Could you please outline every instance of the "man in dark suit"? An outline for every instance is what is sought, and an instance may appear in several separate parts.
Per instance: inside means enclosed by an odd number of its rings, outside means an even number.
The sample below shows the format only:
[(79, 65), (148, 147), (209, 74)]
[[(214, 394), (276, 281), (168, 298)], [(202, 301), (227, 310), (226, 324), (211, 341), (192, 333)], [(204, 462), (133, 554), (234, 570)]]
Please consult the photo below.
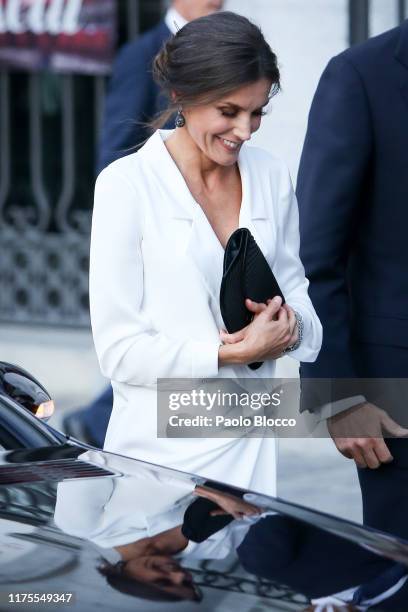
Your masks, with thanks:
[[(150, 133), (145, 124), (167, 107), (167, 100), (160, 94), (159, 89), (153, 79), (151, 68), (153, 59), (160, 50), (166, 40), (173, 35), (189, 21), (212, 13), (222, 8), (224, 0), (173, 0), (164, 18), (158, 25), (122, 47), (115, 60), (106, 99), (97, 166), (98, 173), (111, 162), (134, 151), (149, 137)], [(110, 386), (86, 408), (67, 416), (62, 423), (66, 433), (98, 447), (102, 447), (111, 412), (113, 400), (112, 388)], [(164, 128), (172, 128), (175, 123), (170, 121)]]
[[(408, 377), (408, 238), (408, 21), (400, 26), (347, 50), (332, 59), (322, 75), (311, 109), (308, 128), (300, 165), (297, 191), (300, 213), (301, 255), (310, 283), (310, 296), (323, 325), (323, 347), (315, 364), (301, 364), (301, 376), (307, 378), (354, 379), (354, 391), (337, 404), (328, 419), (328, 429), (339, 451), (356, 462), (363, 496), (364, 519), (367, 524), (408, 538), (408, 496), (406, 492), (408, 477), (408, 440), (402, 439), (408, 433), (385, 412), (387, 401), (376, 404), (369, 402), (357, 379), (404, 379)], [(399, 383), (389, 380), (385, 385), (392, 390)], [(384, 440), (385, 432), (395, 437)]]
[[(288, 587), (314, 601), (318, 610), (341, 610), (376, 609), (384, 611), (401, 612), (408, 609), (408, 568), (403, 564), (389, 560), (366, 549), (362, 540), (357, 536), (359, 544), (301, 521), (282, 515), (266, 515), (252, 525), (237, 550), (238, 557), (246, 570), (250, 573)], [(343, 530), (347, 538), (348, 525), (344, 523)], [(341, 533), (341, 523), (339, 523), (339, 533)]]

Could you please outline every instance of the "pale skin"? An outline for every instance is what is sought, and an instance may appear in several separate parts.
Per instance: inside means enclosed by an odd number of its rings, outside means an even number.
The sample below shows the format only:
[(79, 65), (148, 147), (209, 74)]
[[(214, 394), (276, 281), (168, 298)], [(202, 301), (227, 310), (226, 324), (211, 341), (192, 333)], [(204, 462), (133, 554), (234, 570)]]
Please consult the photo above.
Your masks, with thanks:
[(217, 504), (219, 507), (211, 512), (211, 516), (224, 515), (230, 515), (237, 520), (241, 519), (245, 516), (251, 516), (261, 514), (261, 509), (253, 504), (246, 501), (229, 493), (219, 491), (203, 485), (197, 485), (194, 491), (196, 495), (207, 499)]
[(223, 8), (224, 0), (174, 0), (171, 5), (187, 22), (201, 17), (206, 16)]
[(357, 405), (328, 419), (327, 422), (328, 430), (339, 452), (349, 459), (353, 459), (358, 467), (363, 468), (377, 469), (383, 464), (389, 463), (393, 458), (382, 435), (386, 433), (393, 437), (408, 437), (408, 431), (397, 423), (383, 410), (371, 403), (366, 402)]
[[(260, 127), (264, 107), (268, 102), (272, 84), (270, 80), (264, 78), (243, 86), (214, 102), (183, 108), (186, 125), (176, 130), (164, 143), (179, 169), (193, 197), (201, 207), (221, 244), (224, 248), (230, 236), (239, 226), (239, 215), (242, 197), (242, 185), (237, 161), (240, 149)], [(280, 357), (286, 348), (297, 342), (297, 326), (293, 309), (288, 305), (283, 305), (280, 297), (272, 296), (266, 305), (246, 300), (246, 306), (253, 314), (253, 320), (247, 327), (234, 334), (229, 334), (224, 330), (220, 331), (219, 365), (236, 364), (247, 364), (257, 361), (263, 361)]]
[[(194, 600), (195, 590), (192, 574), (180, 565), (179, 561), (172, 556), (187, 548), (189, 541), (182, 533), (181, 524), (154, 536), (143, 538), (137, 541), (115, 547), (126, 564), (124, 572), (126, 576), (135, 580), (149, 584), (166, 593), (175, 595), (186, 600)], [(217, 504), (219, 508), (210, 513), (214, 516), (223, 514), (232, 516), (236, 519), (261, 514), (261, 509), (256, 506), (228, 493), (219, 491), (206, 486), (197, 485), (194, 491), (196, 495), (210, 500)]]

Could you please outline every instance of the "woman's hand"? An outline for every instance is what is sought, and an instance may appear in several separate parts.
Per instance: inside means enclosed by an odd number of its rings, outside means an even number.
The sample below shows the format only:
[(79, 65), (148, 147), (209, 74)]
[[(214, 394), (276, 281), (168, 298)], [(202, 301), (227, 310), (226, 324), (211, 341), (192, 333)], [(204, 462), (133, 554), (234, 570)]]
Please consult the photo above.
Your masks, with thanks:
[(261, 514), (262, 510), (256, 506), (241, 499), (230, 496), (227, 494), (223, 494), (220, 498), (214, 501), (218, 504), (219, 508), (210, 512), (211, 516), (228, 515), (232, 515), (236, 519), (241, 519), (245, 516), (252, 516)]
[(243, 329), (233, 334), (229, 334), (222, 330), (219, 337), (224, 344), (219, 350), (219, 360), (221, 366), (230, 363), (248, 364), (257, 361), (264, 361), (270, 359), (276, 359), (281, 356), (285, 349), (295, 343), (297, 337), (296, 320), (293, 309), (286, 305), (282, 306), (282, 301), (281, 297), (275, 297), (265, 305), (246, 300), (246, 306), (254, 315), (253, 321)]
[[(281, 307), (287, 311), (289, 324), (291, 331), (291, 338), (288, 345), (289, 347), (294, 345), (298, 340), (298, 327), (295, 312), (289, 305), (285, 303)], [(253, 302), (252, 300), (246, 299), (246, 305), (249, 310), (254, 313), (254, 317), (258, 316), (266, 307), (272, 300), (271, 299), (267, 300), (267, 304)]]
[(215, 516), (228, 514), (233, 516), (236, 519), (240, 519), (246, 516), (251, 516), (261, 514), (262, 512), (261, 508), (229, 493), (218, 491), (205, 486), (201, 486), (197, 485), (194, 492), (198, 496), (208, 499), (217, 504), (219, 508), (212, 511), (210, 516)]

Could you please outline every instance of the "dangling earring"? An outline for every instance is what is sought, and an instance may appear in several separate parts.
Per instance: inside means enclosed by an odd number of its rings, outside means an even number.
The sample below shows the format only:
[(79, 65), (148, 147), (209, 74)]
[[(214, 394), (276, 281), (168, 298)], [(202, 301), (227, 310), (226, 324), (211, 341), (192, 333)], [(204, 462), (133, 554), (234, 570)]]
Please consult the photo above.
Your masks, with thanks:
[(177, 115), (175, 121), (175, 127), (180, 128), (184, 127), (186, 122), (185, 119), (185, 118), (182, 112), (182, 107), (180, 106), (178, 110)]

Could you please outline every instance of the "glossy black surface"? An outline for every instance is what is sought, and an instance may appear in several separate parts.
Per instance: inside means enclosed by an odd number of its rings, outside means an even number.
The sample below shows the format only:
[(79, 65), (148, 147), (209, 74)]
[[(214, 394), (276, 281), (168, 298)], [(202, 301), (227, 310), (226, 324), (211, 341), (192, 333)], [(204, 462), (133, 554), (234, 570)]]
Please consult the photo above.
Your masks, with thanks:
[(0, 395), (11, 399), (35, 414), (37, 408), (42, 404), (52, 399), (46, 390), (39, 381), (34, 378), (31, 374), (18, 366), (0, 361)]
[[(320, 597), (374, 580), (400, 561), (408, 565), (408, 543), (343, 520), (290, 503), (210, 482), (198, 477), (72, 444), (56, 447), (0, 453), (0, 480), (7, 470), (37, 476), (17, 484), (0, 485), (0, 537), (2, 541), (0, 561), (0, 592), (74, 592), (76, 601), (68, 609), (87, 612), (91, 610), (240, 610), (305, 610), (309, 597)], [(263, 514), (236, 520), (227, 515), (211, 516), (211, 511), (232, 498), (241, 503), (249, 502), (259, 507)], [(196, 488), (203, 484), (216, 494), (219, 504), (197, 496)], [(407, 610), (408, 602), (402, 588), (398, 595), (402, 601), (391, 608), (377, 606), (371, 609)], [(183, 533), (191, 534), (197, 541), (178, 551)], [(152, 601), (171, 596), (179, 596), (179, 601)], [(0, 610), (14, 610), (16, 605), (3, 603)], [(119, 561), (129, 559), (123, 576)], [(164, 541), (166, 550), (157, 551)]]
[(19, 449), (31, 449), (64, 444), (68, 441), (65, 435), (51, 427), (45, 422), (37, 417), (17, 401), (5, 394), (0, 393), (0, 449), (6, 450)]
[[(6, 599), (13, 593), (73, 593), (70, 609), (87, 612), (91, 610), (232, 610), (306, 610), (309, 600), (330, 596), (353, 587), (361, 587), (370, 593), (380, 585), (383, 591), (396, 582), (401, 588), (368, 609), (402, 611), (408, 609), (408, 588), (405, 583), (408, 560), (408, 542), (277, 498), (266, 497), (180, 472), (97, 450), (65, 436), (34, 416), (27, 403), (46, 401), (49, 396), (41, 385), (21, 369), (2, 363), (0, 367), (0, 443), (4, 449), (0, 456), (0, 610), (15, 610), (17, 604)], [(39, 609), (39, 604), (28, 604), (25, 609)]]

